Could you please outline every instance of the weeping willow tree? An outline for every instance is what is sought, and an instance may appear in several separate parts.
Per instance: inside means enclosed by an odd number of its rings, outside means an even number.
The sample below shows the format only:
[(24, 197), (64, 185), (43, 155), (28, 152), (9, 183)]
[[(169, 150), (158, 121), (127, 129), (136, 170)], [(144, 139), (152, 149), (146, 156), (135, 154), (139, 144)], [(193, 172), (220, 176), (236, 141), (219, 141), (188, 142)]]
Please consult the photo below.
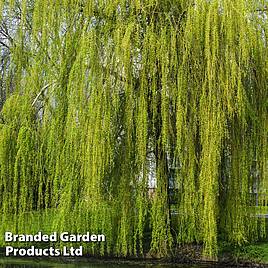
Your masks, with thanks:
[[(61, 1), (39, 0), (1, 1), (2, 15), (12, 16), (19, 10), (19, 19), (16, 24), (16, 33), (10, 51), (10, 63), (4, 72), (2, 84), (10, 85), (12, 79), (13, 92), (6, 91), (7, 99), (1, 112), (0, 137), (0, 232), (8, 230), (18, 233), (33, 233), (40, 230), (47, 232), (58, 231), (102, 233), (106, 235), (106, 243), (85, 245), (87, 251), (97, 255), (133, 256), (148, 253), (154, 256), (167, 256), (174, 251), (175, 246), (193, 243), (202, 243), (204, 256), (217, 257), (218, 242), (224, 240), (236, 246), (265, 238), (265, 222), (262, 216), (268, 179), (268, 79), (267, 21), (264, 1), (246, 0), (204, 0), (188, 1), (128, 0), (98, 1), (67, 0)], [(171, 176), (176, 193), (176, 214), (172, 213), (170, 202)], [(154, 195), (148, 194), (148, 186), (153, 178), (156, 182)]]

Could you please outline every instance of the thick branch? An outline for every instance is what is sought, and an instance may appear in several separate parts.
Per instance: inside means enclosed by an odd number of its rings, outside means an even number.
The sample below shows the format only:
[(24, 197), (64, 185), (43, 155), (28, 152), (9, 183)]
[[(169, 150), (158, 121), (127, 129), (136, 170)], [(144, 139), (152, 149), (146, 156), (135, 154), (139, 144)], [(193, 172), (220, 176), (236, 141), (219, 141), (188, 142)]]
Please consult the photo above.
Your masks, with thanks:
[(34, 100), (32, 104), (32, 106), (34, 106), (36, 102), (39, 98), (45, 91), (47, 88), (54, 84), (55, 84), (55, 82), (51, 82), (53, 83), (50, 83), (44, 86), (38, 94)]

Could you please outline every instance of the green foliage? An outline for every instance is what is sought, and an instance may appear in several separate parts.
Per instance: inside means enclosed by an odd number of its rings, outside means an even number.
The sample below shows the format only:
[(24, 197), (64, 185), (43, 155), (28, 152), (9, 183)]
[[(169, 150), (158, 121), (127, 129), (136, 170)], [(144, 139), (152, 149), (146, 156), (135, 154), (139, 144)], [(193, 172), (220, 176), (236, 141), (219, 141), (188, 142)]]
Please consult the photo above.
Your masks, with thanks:
[(241, 246), (235, 246), (228, 242), (220, 242), (219, 245), (219, 254), (222, 256), (229, 258), (233, 258), (237, 262), (255, 262), (268, 263), (268, 244), (265, 242), (256, 243), (248, 244)]
[(248, 260), (254, 260), (259, 261), (263, 260), (264, 256), (264, 250), (263, 248), (251, 245), (237, 250), (236, 255), (236, 257), (241, 259)]
[[(89, 253), (124, 256), (145, 254), (146, 233), (150, 234), (150, 254), (160, 257), (168, 255), (177, 243), (203, 243), (205, 256), (217, 257), (219, 237), (234, 245), (242, 245), (248, 241), (255, 241), (265, 236), (265, 221), (256, 217), (252, 196), (255, 188), (264, 194), (268, 183), (268, 108), (268, 80), (267, 20), (263, 18), (255, 1), (237, 0), (157, 1), (153, 0), (63, 1), (1, 1), (0, 8), (4, 7), (12, 15), (16, 5), (20, 5), (21, 15), (11, 51), (11, 63), (5, 82), (11, 79), (15, 92), (9, 96), (0, 114), (0, 203), (1, 231), (8, 229), (21, 233), (40, 228), (48, 231), (59, 231), (105, 233), (107, 243), (89, 245), (87, 249)], [(171, 175), (177, 192), (177, 215), (171, 215), (169, 196)], [(151, 196), (148, 192), (148, 182), (154, 173), (156, 177), (156, 190)], [(171, 217), (176, 217), (176, 227), (171, 221)]]

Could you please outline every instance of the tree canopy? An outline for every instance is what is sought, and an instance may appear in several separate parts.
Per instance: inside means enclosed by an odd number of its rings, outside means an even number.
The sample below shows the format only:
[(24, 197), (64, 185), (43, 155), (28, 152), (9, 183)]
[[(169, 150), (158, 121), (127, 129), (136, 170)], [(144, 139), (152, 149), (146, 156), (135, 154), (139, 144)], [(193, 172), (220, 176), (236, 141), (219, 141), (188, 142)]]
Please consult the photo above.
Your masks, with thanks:
[[(265, 219), (255, 215), (261, 214), (261, 206), (255, 207), (255, 194), (259, 203), (264, 202), (255, 193), (266, 193), (268, 180), (268, 69), (267, 26), (265, 1), (249, 0), (166, 0), (112, 0), (14, 0), (7, 1), (1, 0), (2, 20), (8, 16), (13, 17), (14, 36), (9, 46), (9, 62), (2, 72), (1, 83), (5, 91), (5, 102), (0, 114), (0, 230), (29, 233), (39, 230), (103, 233), (108, 238), (106, 243), (89, 245), (88, 251), (97, 254), (108, 254), (122, 256), (142, 254), (149, 249), (152, 255), (167, 256), (176, 244), (199, 243), (203, 245), (205, 255), (212, 257), (217, 255), (218, 241), (226, 241), (236, 245), (258, 240), (265, 236)], [(176, 200), (176, 213), (172, 213), (170, 202), (171, 178)], [(156, 178), (155, 194), (148, 195), (148, 185), (152, 177)]]

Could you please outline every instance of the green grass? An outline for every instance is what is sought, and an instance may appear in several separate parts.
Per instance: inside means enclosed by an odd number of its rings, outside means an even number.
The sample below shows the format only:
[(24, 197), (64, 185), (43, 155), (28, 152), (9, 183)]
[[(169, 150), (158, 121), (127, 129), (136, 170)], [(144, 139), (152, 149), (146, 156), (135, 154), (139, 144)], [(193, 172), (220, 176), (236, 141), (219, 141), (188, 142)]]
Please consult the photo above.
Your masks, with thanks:
[(241, 247), (235, 249), (233, 255), (234, 253), (234, 256), (237, 260), (248, 261), (252, 262), (253, 261), (264, 263), (268, 263), (268, 242), (264, 243), (263, 242), (261, 243), (248, 245)]

